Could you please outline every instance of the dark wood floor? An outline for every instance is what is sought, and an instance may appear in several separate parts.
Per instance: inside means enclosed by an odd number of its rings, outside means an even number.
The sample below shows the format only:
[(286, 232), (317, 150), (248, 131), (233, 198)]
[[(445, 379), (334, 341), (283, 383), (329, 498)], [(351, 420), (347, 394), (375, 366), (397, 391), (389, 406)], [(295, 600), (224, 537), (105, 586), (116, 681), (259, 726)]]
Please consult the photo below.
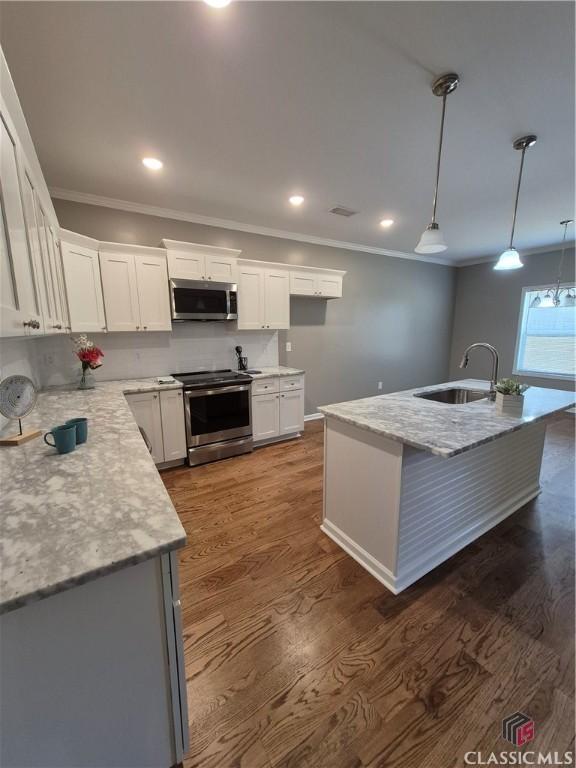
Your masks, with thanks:
[(574, 537), (574, 419), (565, 415), (548, 427), (540, 497), (397, 597), (393, 595), (320, 532), (323, 440), (321, 423), (312, 421), (301, 440), (263, 448), (249, 455), (191, 470), (182, 468), (162, 474), (188, 535), (188, 545), (181, 553), (181, 579), (190, 720), (190, 751), (184, 767), (232, 768), (394, 766), (405, 768), (447, 768), (464, 765), (463, 753), (470, 750), (497, 751), (511, 748), (500, 736), (502, 718), (520, 710), (536, 720), (536, 740), (529, 746), (540, 751), (570, 749), (574, 739)]

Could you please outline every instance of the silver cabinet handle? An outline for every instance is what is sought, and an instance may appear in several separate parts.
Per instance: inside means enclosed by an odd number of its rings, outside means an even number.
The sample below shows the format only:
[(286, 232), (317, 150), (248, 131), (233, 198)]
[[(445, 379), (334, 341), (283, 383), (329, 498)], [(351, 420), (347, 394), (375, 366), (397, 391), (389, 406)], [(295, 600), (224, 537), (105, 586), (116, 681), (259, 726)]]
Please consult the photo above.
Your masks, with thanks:
[(58, 329), (58, 330), (62, 329), (62, 325), (60, 324), (56, 324), (52, 326), (54, 329)]
[(136, 330), (140, 330), (140, 326), (137, 325), (136, 328)]
[(157, 397), (157, 394), (154, 394), (153, 397), (155, 399), (157, 399), (158, 395)]
[(182, 392), (178, 392), (178, 396), (181, 397), (182, 397)]
[(102, 331), (106, 331), (106, 327), (105, 326), (101, 328)]
[(148, 327), (147, 326), (143, 326), (143, 329), (146, 330), (147, 330)]

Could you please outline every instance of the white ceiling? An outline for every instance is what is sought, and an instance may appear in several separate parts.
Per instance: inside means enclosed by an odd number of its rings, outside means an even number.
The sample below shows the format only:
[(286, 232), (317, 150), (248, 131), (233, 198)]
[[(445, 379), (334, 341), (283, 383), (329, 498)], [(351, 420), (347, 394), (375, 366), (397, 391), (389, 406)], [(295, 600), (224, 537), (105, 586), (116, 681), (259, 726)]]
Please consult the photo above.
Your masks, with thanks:
[[(574, 6), (571, 2), (236, 2), (219, 12), (199, 2), (0, 3), (1, 40), (49, 186), (378, 248), (411, 252), (430, 218), (441, 102), (429, 92), (435, 74), (458, 71), (462, 84), (448, 100), (438, 217), (450, 248), (443, 256), (456, 262), (498, 253), (507, 243), (520, 155), (511, 148), (513, 138), (531, 131), (540, 138), (527, 155), (517, 228), (517, 247), (533, 249), (560, 242), (559, 220), (574, 213)], [(140, 165), (141, 156), (161, 157), (166, 168), (155, 176)], [(361, 212), (349, 220), (326, 213), (335, 205), (344, 205)], [(307, 196), (305, 205), (297, 210), (288, 205), (286, 197), (297, 191)], [(386, 231), (377, 224), (385, 216), (397, 223)]]

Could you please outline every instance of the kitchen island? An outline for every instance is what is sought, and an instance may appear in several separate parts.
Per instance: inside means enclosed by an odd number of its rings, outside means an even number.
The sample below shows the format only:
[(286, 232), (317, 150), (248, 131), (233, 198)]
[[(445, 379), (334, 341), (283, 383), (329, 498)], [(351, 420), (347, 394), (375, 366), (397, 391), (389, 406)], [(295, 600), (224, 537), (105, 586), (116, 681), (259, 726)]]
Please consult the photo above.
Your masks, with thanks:
[(0, 572), (0, 718), (3, 734), (0, 746), (0, 764), (13, 767), (34, 765), (77, 768), (99, 765), (132, 765), (168, 768), (183, 759), (188, 731), (176, 550), (185, 544), (185, 533), (132, 414), (124, 394), (182, 388), (178, 382), (162, 386), (152, 379), (100, 383), (94, 390), (51, 391), (40, 393), (35, 410), (25, 419), (25, 428), (46, 431), (72, 417), (88, 417), (88, 441), (71, 453), (60, 456), (40, 438), (0, 452), (1, 515), (0, 542), (2, 561)]
[[(527, 392), (521, 417), (498, 415), (494, 402), (480, 395), (489, 391), (488, 381), (463, 380), (318, 408), (325, 415), (324, 506), (322, 530), (395, 594), (401, 591), (534, 498), (539, 493), (539, 479), (547, 416), (574, 406), (574, 393), (532, 386)], [(461, 404), (439, 402), (420, 395), (456, 388), (475, 390), (481, 399)]]

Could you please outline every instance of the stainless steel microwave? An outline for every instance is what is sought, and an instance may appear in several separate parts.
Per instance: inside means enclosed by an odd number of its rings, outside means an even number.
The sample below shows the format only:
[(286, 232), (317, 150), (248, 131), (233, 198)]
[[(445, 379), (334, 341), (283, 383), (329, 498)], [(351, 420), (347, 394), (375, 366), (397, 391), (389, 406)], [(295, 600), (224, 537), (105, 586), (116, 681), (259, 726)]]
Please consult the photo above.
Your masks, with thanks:
[(237, 319), (237, 284), (229, 283), (180, 279), (171, 278), (170, 282), (171, 313), (173, 321), (221, 321)]

